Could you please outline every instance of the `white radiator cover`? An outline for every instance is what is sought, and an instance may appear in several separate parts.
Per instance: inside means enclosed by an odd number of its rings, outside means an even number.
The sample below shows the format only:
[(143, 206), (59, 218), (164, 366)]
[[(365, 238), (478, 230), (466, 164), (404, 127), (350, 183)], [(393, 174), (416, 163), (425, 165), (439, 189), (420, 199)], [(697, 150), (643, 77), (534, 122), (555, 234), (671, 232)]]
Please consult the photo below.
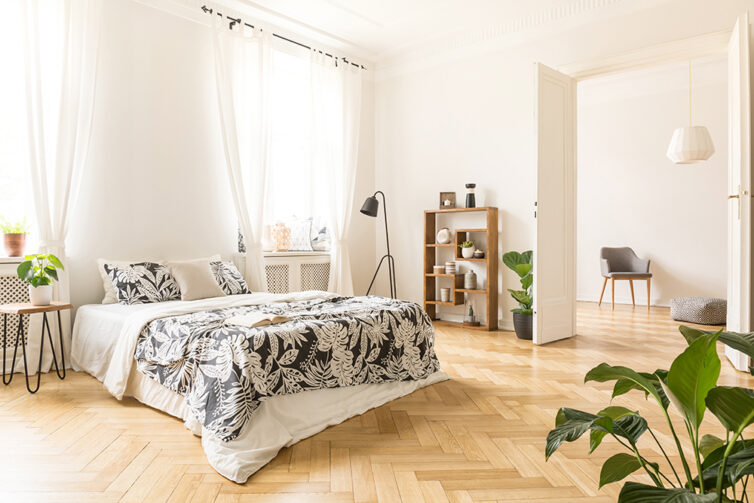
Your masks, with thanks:
[[(268, 288), (269, 293), (284, 293), (311, 290), (327, 291), (330, 267), (330, 253), (322, 252), (278, 252), (276, 253), (266, 253), (264, 257), (265, 269)], [(243, 254), (234, 254), (234, 261), (241, 273), (245, 275), (245, 262)]]

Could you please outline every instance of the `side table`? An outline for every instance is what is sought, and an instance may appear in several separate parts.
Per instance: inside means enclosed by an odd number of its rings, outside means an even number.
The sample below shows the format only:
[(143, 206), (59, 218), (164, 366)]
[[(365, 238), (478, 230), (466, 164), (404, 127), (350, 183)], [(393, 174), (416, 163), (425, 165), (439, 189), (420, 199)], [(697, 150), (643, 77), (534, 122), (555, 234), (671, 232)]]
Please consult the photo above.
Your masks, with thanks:
[[(48, 306), (35, 306), (29, 303), (5, 304), (0, 306), (0, 311), (3, 315), (3, 369), (2, 378), (4, 386), (12, 382), (19, 340), (22, 346), (24, 369), (27, 390), (31, 393), (36, 393), (39, 389), (41, 378), (41, 364), (44, 351), (45, 331), (50, 344), (54, 364), (57, 375), (62, 380), (66, 375), (62, 334), (61, 311), (72, 308), (72, 304), (54, 301)], [(24, 315), (32, 315), (30, 314), (43, 313), (39, 353), (39, 360), (37, 370), (37, 383), (34, 389), (30, 387), (23, 320)], [(10, 365), (9, 374), (6, 381), (7, 322), (8, 314), (14, 314), (19, 316), (17, 334), (12, 361)], [(57, 312), (57, 317), (60, 341), (61, 361), (61, 368), (58, 364), (48, 320), (47, 313)]]

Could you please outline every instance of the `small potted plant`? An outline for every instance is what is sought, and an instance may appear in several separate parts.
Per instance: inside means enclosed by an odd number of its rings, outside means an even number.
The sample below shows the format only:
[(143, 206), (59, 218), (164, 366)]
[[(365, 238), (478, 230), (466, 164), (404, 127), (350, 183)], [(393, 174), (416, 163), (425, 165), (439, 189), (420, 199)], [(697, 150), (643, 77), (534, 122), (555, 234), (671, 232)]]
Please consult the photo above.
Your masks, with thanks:
[(45, 306), (50, 304), (52, 299), (52, 282), (58, 280), (58, 276), (57, 269), (64, 270), (62, 263), (55, 255), (49, 254), (36, 254), (24, 256), (24, 261), (17, 267), (17, 276), (29, 285), (29, 295), (31, 304), (35, 306)]
[(515, 251), (507, 252), (502, 256), (502, 260), (505, 265), (519, 276), (522, 289), (518, 290), (508, 289), (512, 296), (519, 304), (519, 308), (512, 309), (515, 333), (519, 339), (528, 340), (532, 340), (533, 302), (531, 291), (533, 282), (532, 263), (532, 250), (521, 253)]
[(474, 242), (472, 241), (463, 241), (459, 246), (461, 250), (462, 257), (468, 259), (473, 257), (475, 249)]
[(9, 257), (22, 257), (26, 243), (26, 237), (29, 231), (29, 225), (25, 217), (19, 221), (11, 222), (3, 218), (0, 221), (0, 230), (4, 235), (4, 246)]

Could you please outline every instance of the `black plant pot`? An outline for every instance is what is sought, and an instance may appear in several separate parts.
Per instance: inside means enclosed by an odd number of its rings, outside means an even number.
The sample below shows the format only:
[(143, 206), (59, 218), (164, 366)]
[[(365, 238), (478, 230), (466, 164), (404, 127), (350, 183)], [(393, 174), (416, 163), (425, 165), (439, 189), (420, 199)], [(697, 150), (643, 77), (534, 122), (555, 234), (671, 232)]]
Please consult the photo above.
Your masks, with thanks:
[(522, 340), (532, 340), (533, 322), (533, 316), (526, 314), (513, 313), (513, 319), (514, 329), (517, 337)]

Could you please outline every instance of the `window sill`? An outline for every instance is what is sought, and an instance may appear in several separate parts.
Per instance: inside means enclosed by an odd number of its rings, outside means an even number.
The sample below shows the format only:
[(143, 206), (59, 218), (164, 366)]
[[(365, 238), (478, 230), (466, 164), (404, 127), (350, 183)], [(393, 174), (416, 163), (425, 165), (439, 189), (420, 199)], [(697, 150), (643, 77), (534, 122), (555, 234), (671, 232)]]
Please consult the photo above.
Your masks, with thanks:
[(23, 262), (24, 262), (24, 258), (22, 257), (0, 257), (0, 264), (19, 264)]
[(287, 251), (283, 252), (263, 252), (264, 257), (285, 257), (308, 256), (329, 256), (331, 252), (327, 251)]

